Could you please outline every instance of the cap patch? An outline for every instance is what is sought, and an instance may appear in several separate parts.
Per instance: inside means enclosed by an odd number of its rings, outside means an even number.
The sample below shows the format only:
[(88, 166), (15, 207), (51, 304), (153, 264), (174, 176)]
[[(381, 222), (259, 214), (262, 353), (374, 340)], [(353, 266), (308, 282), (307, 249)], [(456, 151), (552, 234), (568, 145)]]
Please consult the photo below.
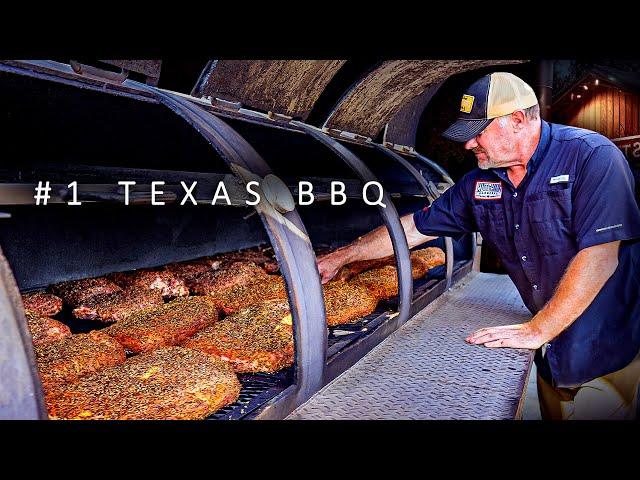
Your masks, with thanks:
[(465, 94), (462, 98), (461, 103), (460, 111), (464, 113), (470, 113), (472, 109), (475, 98), (474, 96)]
[(502, 198), (502, 183), (500, 182), (476, 181), (475, 186), (474, 199), (479, 200), (496, 200)]

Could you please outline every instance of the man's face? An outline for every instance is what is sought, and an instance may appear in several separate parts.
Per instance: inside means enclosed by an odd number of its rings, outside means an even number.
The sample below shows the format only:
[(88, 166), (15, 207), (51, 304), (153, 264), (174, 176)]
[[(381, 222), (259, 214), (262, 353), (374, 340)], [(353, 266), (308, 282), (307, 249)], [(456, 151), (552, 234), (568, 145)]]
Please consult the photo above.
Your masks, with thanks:
[(506, 119), (500, 118), (495, 119), (478, 135), (465, 143), (464, 148), (471, 151), (475, 154), (479, 168), (484, 169), (504, 167), (510, 166), (515, 164), (517, 159), (517, 153), (514, 146), (514, 140), (513, 130), (509, 127), (510, 119), (507, 115)]

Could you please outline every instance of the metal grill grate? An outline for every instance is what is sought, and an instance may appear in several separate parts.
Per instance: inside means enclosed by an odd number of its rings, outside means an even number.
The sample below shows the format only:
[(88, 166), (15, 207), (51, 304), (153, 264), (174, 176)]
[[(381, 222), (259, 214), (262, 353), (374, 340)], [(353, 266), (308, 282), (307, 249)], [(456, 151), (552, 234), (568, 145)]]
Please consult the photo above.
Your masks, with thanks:
[(273, 374), (239, 374), (238, 376), (242, 385), (240, 396), (236, 402), (219, 410), (214, 414), (208, 417), (208, 420), (235, 420), (242, 419), (273, 398), (293, 383), (293, 368), (289, 368)]

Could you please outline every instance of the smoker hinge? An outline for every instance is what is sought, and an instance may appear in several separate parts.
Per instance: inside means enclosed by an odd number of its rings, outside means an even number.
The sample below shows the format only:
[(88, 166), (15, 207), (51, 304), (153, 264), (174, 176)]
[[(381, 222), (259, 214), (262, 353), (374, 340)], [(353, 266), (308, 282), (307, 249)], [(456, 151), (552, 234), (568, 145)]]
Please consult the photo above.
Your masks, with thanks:
[(326, 127), (322, 127), (322, 131), (328, 135), (336, 138), (345, 139), (358, 143), (372, 143), (372, 138), (358, 134), (351, 132)]
[(289, 122), (294, 119), (292, 118), (294, 117), (282, 114), (270, 111), (267, 113), (267, 117), (271, 120), (276, 121), (282, 121)]
[(221, 110), (236, 112), (239, 112), (243, 105), (239, 102), (230, 101), (222, 99), (217, 97), (213, 97), (209, 96), (210, 97), (204, 97), (209, 100), (212, 106)]
[(83, 64), (74, 60), (70, 60), (70, 65), (74, 72), (85, 77), (116, 84), (121, 84), (128, 78), (129, 71), (123, 68), (119, 73), (101, 69), (93, 66)]
[(398, 151), (398, 152), (413, 155), (416, 153), (414, 147), (412, 146), (408, 146), (385, 141), (384, 143), (383, 141), (383, 146)]

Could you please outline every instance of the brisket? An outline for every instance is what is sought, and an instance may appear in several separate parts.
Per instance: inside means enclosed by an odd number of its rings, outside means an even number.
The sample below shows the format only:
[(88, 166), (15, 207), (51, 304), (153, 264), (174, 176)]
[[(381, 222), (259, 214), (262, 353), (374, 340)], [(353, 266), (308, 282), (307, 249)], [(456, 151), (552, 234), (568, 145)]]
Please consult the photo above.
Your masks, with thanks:
[(236, 372), (274, 372), (292, 365), (294, 360), (294, 345), (292, 324), (288, 301), (271, 300), (243, 309), (205, 329), (183, 342), (184, 347), (195, 349), (229, 362)]
[(236, 261), (214, 271), (208, 271), (197, 276), (188, 282), (189, 287), (192, 293), (196, 295), (210, 295), (223, 294), (235, 287), (255, 283), (268, 278), (267, 273), (253, 262), (241, 261)]
[(208, 297), (181, 297), (169, 303), (139, 311), (103, 330), (107, 334), (113, 337), (129, 351), (135, 353), (146, 352), (178, 344), (202, 329), (213, 324), (218, 318), (215, 303)]
[(327, 324), (330, 326), (352, 323), (367, 315), (371, 314), (375, 311), (377, 304), (377, 299), (368, 289), (361, 285), (340, 281), (331, 281), (323, 285), (323, 290), (327, 320)]
[(92, 297), (76, 308), (72, 310), (73, 317), (84, 320), (94, 320), (109, 323), (120, 321), (135, 313), (157, 305), (163, 305), (163, 300), (160, 290), (155, 289), (151, 290), (132, 288), (108, 294), (96, 295)]
[(62, 308), (62, 299), (52, 294), (41, 291), (28, 293), (22, 295), (23, 304), (25, 309), (43, 316), (53, 316), (60, 312)]
[(236, 285), (227, 290), (219, 292), (213, 292), (207, 297), (213, 300), (218, 309), (228, 315), (250, 306), (269, 300), (287, 300), (287, 291), (284, 280), (280, 275), (269, 275), (265, 279), (251, 283)]
[(183, 280), (179, 278), (172, 272), (166, 269), (143, 269), (134, 271), (113, 273), (106, 277), (119, 286), (124, 289), (133, 288), (160, 291), (164, 300), (169, 300), (178, 297), (189, 295), (189, 291)]
[(398, 280), (396, 267), (388, 265), (383, 267), (370, 270), (359, 274), (352, 279), (349, 283), (361, 285), (366, 288), (379, 300), (384, 300), (398, 295)]
[(58, 341), (63, 339), (71, 335), (71, 332), (68, 326), (58, 321), (26, 309), (25, 314), (29, 330), (31, 334), (33, 345), (36, 346)]
[(47, 392), (46, 399), (49, 417), (53, 419), (102, 419), (133, 420), (138, 419), (175, 420), (203, 419), (238, 399), (241, 387), (237, 377), (228, 363), (200, 352), (180, 347), (171, 347), (129, 358), (124, 364), (108, 368), (96, 374), (85, 377), (76, 382), (59, 386)]
[(52, 293), (62, 298), (63, 302), (72, 308), (79, 307), (96, 295), (104, 295), (122, 291), (122, 289), (114, 283), (103, 277), (98, 278), (92, 278), (62, 282), (51, 286), (50, 289)]
[(75, 381), (84, 376), (98, 371), (103, 368), (123, 363), (125, 359), (125, 352), (122, 346), (111, 337), (100, 331), (93, 331), (87, 334), (75, 334), (55, 342), (38, 345), (34, 347), (37, 366), (45, 391), (49, 389), (52, 385)]

